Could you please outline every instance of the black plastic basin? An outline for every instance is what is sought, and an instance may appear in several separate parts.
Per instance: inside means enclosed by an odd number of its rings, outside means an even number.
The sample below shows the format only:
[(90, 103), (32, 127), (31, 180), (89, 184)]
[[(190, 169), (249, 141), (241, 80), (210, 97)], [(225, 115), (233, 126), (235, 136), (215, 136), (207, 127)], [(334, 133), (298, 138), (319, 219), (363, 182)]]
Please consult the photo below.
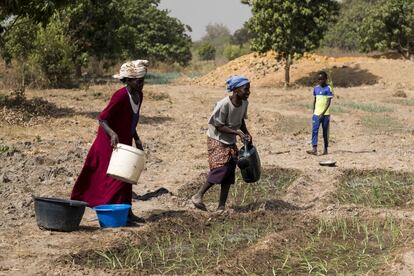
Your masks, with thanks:
[(80, 222), (83, 216), (87, 203), (82, 201), (59, 199), (60, 198), (34, 197), (34, 199), (36, 220), (39, 227), (43, 229), (68, 232), (78, 230)]

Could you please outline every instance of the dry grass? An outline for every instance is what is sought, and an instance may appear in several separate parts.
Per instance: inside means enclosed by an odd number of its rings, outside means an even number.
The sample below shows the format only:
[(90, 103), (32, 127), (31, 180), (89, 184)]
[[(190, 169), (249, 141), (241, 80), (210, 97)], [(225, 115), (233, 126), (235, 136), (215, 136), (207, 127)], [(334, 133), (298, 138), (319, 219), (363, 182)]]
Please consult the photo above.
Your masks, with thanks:
[(400, 105), (407, 106), (414, 106), (414, 99), (392, 99), (394, 100), (390, 100), (389, 102)]
[(403, 131), (404, 127), (401, 123), (397, 118), (385, 115), (369, 115), (371, 116), (366, 116), (362, 117), (361, 121), (362, 125), (363, 126), (367, 129), (372, 131), (384, 133), (385, 132), (394, 132)]
[[(349, 113), (350, 111), (349, 109), (345, 108), (341, 105), (339, 103), (335, 103), (330, 106), (330, 108), (331, 114), (340, 113)], [(292, 106), (301, 108), (313, 111), (313, 105), (312, 103), (298, 102), (292, 102), (290, 105)]]
[(343, 105), (342, 106), (347, 108), (362, 111), (372, 113), (392, 112), (394, 110), (391, 108), (376, 104), (377, 103), (363, 103), (349, 102), (345, 102), (341, 104)]

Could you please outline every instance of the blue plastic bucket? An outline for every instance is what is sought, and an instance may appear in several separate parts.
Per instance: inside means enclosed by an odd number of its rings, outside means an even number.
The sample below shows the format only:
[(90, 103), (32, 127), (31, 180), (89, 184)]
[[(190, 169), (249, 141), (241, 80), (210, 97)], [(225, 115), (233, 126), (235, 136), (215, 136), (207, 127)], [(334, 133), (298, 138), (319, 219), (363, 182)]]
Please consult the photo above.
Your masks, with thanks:
[(126, 226), (128, 217), (128, 212), (132, 205), (124, 204), (108, 204), (106, 205), (101, 205), (94, 207), (95, 212), (96, 211), (100, 226), (103, 228), (119, 227)]

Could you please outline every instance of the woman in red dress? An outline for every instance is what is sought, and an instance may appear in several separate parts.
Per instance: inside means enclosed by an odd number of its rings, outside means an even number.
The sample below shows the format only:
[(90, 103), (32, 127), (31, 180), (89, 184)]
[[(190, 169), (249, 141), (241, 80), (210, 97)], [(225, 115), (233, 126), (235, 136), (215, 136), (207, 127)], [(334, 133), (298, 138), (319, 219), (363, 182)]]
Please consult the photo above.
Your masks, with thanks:
[[(133, 138), (138, 149), (143, 149), (141, 141), (136, 131), (136, 127), (139, 120), (139, 113), (143, 98), (142, 92), (148, 61), (144, 60), (138, 60), (122, 64), (119, 75), (113, 75), (126, 85), (114, 93), (109, 103), (101, 113), (98, 118), (99, 122), (98, 134), (88, 153), (82, 170), (72, 190), (71, 199), (85, 201), (91, 207), (104, 204), (131, 204), (132, 198), (132, 185), (128, 183), (112, 178), (106, 174), (109, 163), (111, 157), (112, 149), (118, 143), (132, 145)], [(143, 222), (143, 219), (136, 217), (131, 209), (128, 218), (130, 222)]]

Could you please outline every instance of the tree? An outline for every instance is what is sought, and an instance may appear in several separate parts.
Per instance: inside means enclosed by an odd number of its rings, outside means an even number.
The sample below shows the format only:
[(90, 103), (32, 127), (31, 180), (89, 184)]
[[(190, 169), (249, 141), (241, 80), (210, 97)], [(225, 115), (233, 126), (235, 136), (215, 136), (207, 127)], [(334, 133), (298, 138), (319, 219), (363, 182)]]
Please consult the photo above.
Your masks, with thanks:
[(410, 59), (412, 54), (414, 53), (414, 2), (411, 0), (383, 0), (378, 4), (362, 22), (361, 30), (360, 31), (362, 35), (362, 51), (382, 50), (381, 51), (390, 49), (395, 50), (402, 54), (405, 58)]
[(234, 32), (231, 38), (231, 43), (234, 44), (239, 45), (240, 47), (244, 47), (242, 46), (247, 43), (253, 38), (253, 34), (250, 32), (248, 27), (247, 23), (248, 22), (244, 23), (243, 27), (239, 29)]
[(23, 17), (33, 20), (34, 23), (41, 23), (46, 24), (50, 18), (56, 10), (63, 7), (71, 1), (68, 0), (4, 0), (0, 2), (0, 46), (5, 44), (4, 37), (16, 24), (19, 20)]
[[(0, 47), (1, 55), (9, 60), (14, 59), (26, 60), (25, 56), (34, 63), (51, 85), (59, 85), (61, 78), (71, 76), (76, 72), (77, 77), (81, 76), (81, 69), (87, 65), (92, 58), (106, 65), (111, 65), (122, 60), (144, 58), (153, 61), (172, 63), (176, 62), (186, 66), (191, 59), (191, 40), (187, 32), (192, 30), (175, 18), (169, 16), (168, 11), (158, 9), (159, 0), (117, 0), (77, 0), (72, 2), (64, 8), (55, 10), (54, 14), (48, 19), (49, 23), (39, 24), (29, 17), (22, 16), (15, 20), (16, 24), (4, 37), (8, 39), (7, 47)], [(35, 26), (37, 31), (31, 31)]]
[(123, 0), (114, 2), (120, 2), (123, 20), (122, 24), (118, 31), (123, 48), (122, 54), (124, 58), (135, 58), (140, 57), (170, 63), (176, 62), (184, 66), (188, 64), (192, 58), (190, 48), (192, 44), (190, 36), (186, 33), (191, 32), (191, 28), (181, 22), (176, 18), (169, 16), (168, 11), (158, 9), (159, 0)]
[(71, 76), (74, 71), (74, 64), (72, 59), (75, 45), (72, 44), (68, 36), (64, 33), (65, 29), (59, 15), (55, 14), (45, 28), (39, 29), (34, 44), (34, 49), (30, 57), (34, 64), (39, 67), (44, 76), (47, 86), (58, 87), (65, 87), (70, 85)]
[(250, 29), (255, 36), (252, 40), (252, 49), (261, 52), (273, 50), (278, 53), (277, 57), (285, 62), (285, 86), (289, 85), (290, 81), (290, 68), (294, 55), (302, 55), (304, 52), (312, 50), (318, 47), (321, 39), (329, 25), (333, 23), (335, 16), (339, 10), (339, 6), (337, 2), (333, 0), (254, 0), (251, 2), (253, 15), (248, 24)]
[(351, 51), (359, 51), (362, 47), (362, 37), (365, 35), (360, 32), (361, 22), (368, 17), (371, 11), (375, 9), (375, 5), (378, 0), (348, 0), (341, 3), (340, 13), (336, 24), (330, 26), (322, 42), (322, 46)]
[(7, 64), (11, 63), (13, 59), (17, 60), (19, 63), (24, 62), (28, 59), (29, 54), (30, 54), (34, 47), (34, 41), (36, 38), (37, 32), (40, 27), (36, 24), (31, 19), (24, 17), (17, 19), (16, 24), (13, 30), (5, 34), (5, 43), (1, 49), (1, 53), (2, 57)]
[(219, 23), (211, 23), (213, 24), (208, 24), (206, 28), (206, 35), (201, 39), (201, 43), (208, 43), (214, 47), (215, 48), (215, 52), (218, 56), (222, 56), (225, 45), (229, 44), (231, 39), (231, 35), (230, 31), (227, 26), (224, 25)]
[(122, 26), (122, 14), (117, 4), (110, 0), (103, 0), (98, 2), (95, 0), (78, 0), (67, 6), (62, 12), (65, 16), (60, 17), (64, 22), (61, 26), (66, 29), (62, 31), (66, 33), (73, 46), (73, 50), (71, 59), (75, 66), (76, 76), (81, 77), (81, 68), (87, 65), (90, 58), (95, 58), (99, 61), (105, 60), (114, 63), (120, 58), (122, 47), (122, 43), (119, 38), (117, 30)]
[(90, 56), (111, 65), (122, 59), (134, 59), (141, 58), (170, 63), (177, 62), (182, 65), (187, 65), (191, 58), (191, 39), (186, 33), (190, 28), (182, 23), (177, 19), (169, 16), (167, 11), (158, 9), (159, 0), (123, 0), (119, 1), (109, 0), (99, 1), (98, 6), (96, 0), (78, 0), (64, 10), (68, 23), (68, 33), (72, 42), (76, 47), (72, 58), (76, 66), (77, 75), (80, 76), (82, 66), (85, 66)]
[(219, 23), (211, 23), (206, 26), (206, 33), (198, 43), (197, 41), (194, 45), (196, 49), (205, 46), (205, 42), (212, 46), (215, 50), (214, 49), (214, 54), (215, 58), (217, 57), (222, 58), (224, 55), (224, 50), (225, 46), (231, 43), (232, 36), (228, 27), (223, 24)]
[(202, 43), (198, 50), (198, 54), (200, 59), (203, 60), (213, 60), (215, 59), (216, 51), (215, 47), (209, 43), (207, 42), (203, 42), (205, 43)]
[(26, 76), (28, 68), (28, 60), (30, 55), (35, 47), (34, 42), (36, 38), (37, 32), (40, 27), (28, 18), (19, 18), (16, 23), (15, 27), (4, 36), (4, 42), (3, 47), (0, 47), (0, 53), (7, 66), (11, 64), (12, 60), (16, 60), (18, 72), (15, 77), (19, 79), (18, 81), (20, 88), (24, 90), (26, 83)]
[(215, 47), (219, 46), (223, 46), (225, 44), (230, 42), (231, 36), (230, 29), (229, 31), (228, 27), (223, 24), (219, 23), (211, 23), (206, 26), (206, 34), (202, 39), (202, 41), (206, 41), (210, 43)]
[(27, 17), (23, 17), (19, 18), (17, 24), (6, 34), (4, 47), (1, 48), (1, 54), (6, 63), (10, 64), (13, 60), (17, 62), (12, 64), (18, 69), (18, 74), (14, 75), (14, 79), (19, 81), (19, 88), (24, 90), (25, 85), (33, 81), (39, 85), (56, 87), (61, 86), (65, 86), (68, 84), (74, 68), (71, 58), (73, 54), (73, 46), (68, 37), (64, 32), (65, 28), (57, 13), (50, 18), (46, 26), (43, 27), (39, 24), (35, 24), (33, 20)]

